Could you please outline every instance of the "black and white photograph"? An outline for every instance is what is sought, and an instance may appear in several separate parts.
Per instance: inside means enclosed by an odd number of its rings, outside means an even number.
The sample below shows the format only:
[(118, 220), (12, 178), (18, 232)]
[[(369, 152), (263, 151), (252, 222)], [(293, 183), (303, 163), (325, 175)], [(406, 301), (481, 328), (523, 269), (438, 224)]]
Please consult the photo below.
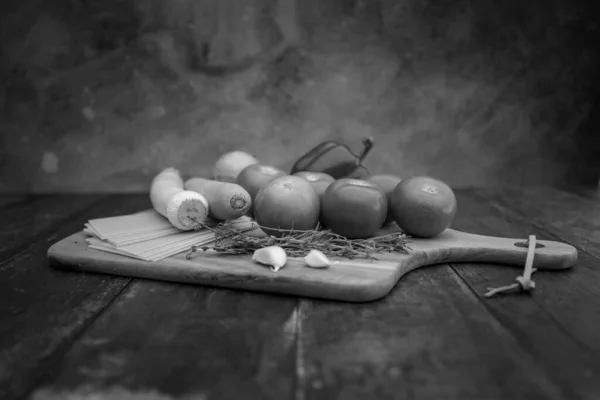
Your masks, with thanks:
[(600, 400), (600, 6), (587, 0), (0, 0), (0, 400)]

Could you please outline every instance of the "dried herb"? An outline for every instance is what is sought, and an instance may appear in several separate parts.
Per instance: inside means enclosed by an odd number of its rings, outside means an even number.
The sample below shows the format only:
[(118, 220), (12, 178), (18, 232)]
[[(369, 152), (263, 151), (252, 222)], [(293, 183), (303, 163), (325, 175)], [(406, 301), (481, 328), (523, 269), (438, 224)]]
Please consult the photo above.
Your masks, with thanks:
[(262, 227), (253, 221), (249, 226), (241, 229), (224, 223), (213, 225), (199, 224), (199, 229), (207, 229), (215, 233), (215, 241), (213, 245), (200, 247), (193, 246), (187, 255), (188, 260), (192, 253), (201, 250), (205, 251), (210, 249), (225, 254), (251, 254), (261, 248), (274, 245), (282, 247), (290, 257), (302, 257), (308, 254), (313, 249), (318, 250), (329, 257), (341, 257), (351, 259), (362, 258), (372, 260), (377, 260), (374, 254), (396, 252), (408, 253), (409, 249), (407, 235), (402, 232), (396, 232), (365, 239), (349, 239), (318, 226), (312, 230), (277, 230), (286, 233), (281, 237), (252, 235), (251, 232), (255, 232)]

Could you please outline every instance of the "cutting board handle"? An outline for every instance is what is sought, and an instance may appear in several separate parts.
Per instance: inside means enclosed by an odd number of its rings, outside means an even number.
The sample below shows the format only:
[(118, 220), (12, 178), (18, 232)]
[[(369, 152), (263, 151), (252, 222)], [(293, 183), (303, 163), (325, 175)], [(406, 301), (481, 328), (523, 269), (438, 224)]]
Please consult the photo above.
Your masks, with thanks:
[[(409, 271), (422, 266), (441, 263), (464, 262), (480, 262), (497, 264), (524, 265), (528, 251), (527, 238), (520, 239), (485, 236), (448, 229), (437, 237), (426, 239), (414, 239), (409, 243), (411, 256), (404, 259), (405, 264), (402, 270), (403, 274)], [(539, 269), (558, 270), (572, 267), (577, 261), (578, 253), (576, 248), (568, 244), (554, 241), (536, 240), (536, 248), (533, 267)]]

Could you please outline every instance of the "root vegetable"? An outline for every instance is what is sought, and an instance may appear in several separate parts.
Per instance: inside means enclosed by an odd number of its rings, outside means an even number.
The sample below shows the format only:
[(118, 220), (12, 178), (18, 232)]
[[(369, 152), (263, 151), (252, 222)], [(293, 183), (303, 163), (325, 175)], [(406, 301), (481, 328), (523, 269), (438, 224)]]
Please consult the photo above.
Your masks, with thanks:
[(237, 177), (242, 170), (248, 166), (254, 164), (258, 164), (258, 160), (253, 156), (245, 151), (236, 150), (223, 154), (217, 161), (213, 169), (213, 179), (219, 181), (235, 183)]
[(245, 214), (250, 208), (252, 203), (250, 195), (244, 188), (237, 184), (195, 177), (187, 180), (184, 184), (184, 189), (198, 193), (205, 197), (209, 205), (209, 216), (218, 220), (230, 220), (238, 218)]
[(172, 225), (181, 230), (185, 231), (194, 229), (198, 227), (198, 223), (204, 222), (208, 215), (209, 204), (205, 197), (198, 193), (191, 191), (184, 190), (183, 185), (183, 181), (177, 169), (171, 167), (162, 170), (153, 179), (150, 186), (150, 198), (153, 208), (160, 214), (168, 219)]

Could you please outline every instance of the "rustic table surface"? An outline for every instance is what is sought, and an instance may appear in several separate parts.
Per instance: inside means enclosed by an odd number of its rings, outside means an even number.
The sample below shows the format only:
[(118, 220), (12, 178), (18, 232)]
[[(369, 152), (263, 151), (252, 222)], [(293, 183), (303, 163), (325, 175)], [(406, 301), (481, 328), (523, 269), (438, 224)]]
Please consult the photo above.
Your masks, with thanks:
[(433, 399), (487, 400), (496, 399), (600, 399), (600, 194), (594, 189), (561, 189), (545, 187), (504, 187), (491, 189), (456, 189), (459, 209), (453, 228), (479, 234), (520, 238), (535, 234), (538, 238), (570, 243), (579, 249), (579, 261), (572, 270), (534, 273), (537, 286), (533, 294), (512, 294), (489, 298), (482, 296), (487, 287), (512, 283), (521, 270), (491, 265), (445, 264), (418, 269), (403, 277), (387, 297), (373, 303), (353, 304), (135, 279), (61, 270), (49, 267), (46, 257), (48, 246), (79, 230), (88, 219), (130, 213), (150, 206), (146, 195), (99, 195), (5, 196), (0, 199), (0, 399), (149, 399)]

